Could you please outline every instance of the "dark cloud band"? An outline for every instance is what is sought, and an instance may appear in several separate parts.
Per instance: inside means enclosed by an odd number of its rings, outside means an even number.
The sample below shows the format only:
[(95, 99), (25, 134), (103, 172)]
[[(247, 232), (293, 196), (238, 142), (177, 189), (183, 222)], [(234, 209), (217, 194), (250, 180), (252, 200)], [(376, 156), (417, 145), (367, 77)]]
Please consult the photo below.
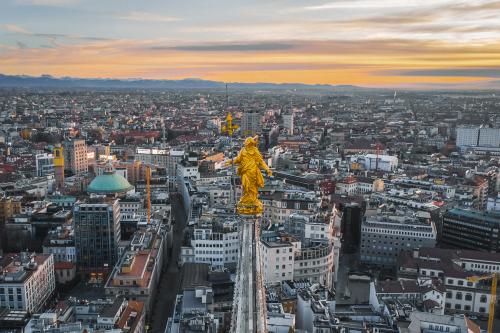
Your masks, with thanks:
[(500, 67), (493, 67), (491, 68), (470, 68), (448, 69), (417, 70), (405, 71), (396, 73), (392, 73), (404, 76), (426, 76), (449, 77), (479, 77), (500, 78)]
[(155, 46), (150, 49), (157, 50), (172, 50), (200, 52), (218, 52), (245, 51), (266, 51), (289, 50), (295, 48), (295, 44), (283, 43), (233, 43), (229, 44), (209, 44), (187, 45), (168, 47), (170, 46)]

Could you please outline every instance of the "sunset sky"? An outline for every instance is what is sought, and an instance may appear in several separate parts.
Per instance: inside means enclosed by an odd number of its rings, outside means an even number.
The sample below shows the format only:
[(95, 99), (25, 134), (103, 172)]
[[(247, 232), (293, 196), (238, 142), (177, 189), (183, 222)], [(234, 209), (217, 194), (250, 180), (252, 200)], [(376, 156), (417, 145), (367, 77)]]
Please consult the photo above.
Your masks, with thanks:
[(183, 0), (0, 0), (0, 73), (34, 75), (49, 74), (53, 76), (168, 79), (197, 78), (230, 82), (288, 82), (346, 84), (379, 87), (413, 87), (417, 88), (448, 87), (500, 87), (500, 1), (390, 0)]

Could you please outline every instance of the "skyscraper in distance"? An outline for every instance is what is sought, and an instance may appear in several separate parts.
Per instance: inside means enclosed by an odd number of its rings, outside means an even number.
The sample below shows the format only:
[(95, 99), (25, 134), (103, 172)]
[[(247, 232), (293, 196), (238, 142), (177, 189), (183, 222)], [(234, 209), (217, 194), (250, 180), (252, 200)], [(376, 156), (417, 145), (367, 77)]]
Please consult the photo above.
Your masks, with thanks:
[(261, 116), (259, 112), (255, 110), (247, 111), (243, 113), (241, 124), (241, 132), (244, 137), (249, 136), (260, 135), (262, 130), (262, 125)]

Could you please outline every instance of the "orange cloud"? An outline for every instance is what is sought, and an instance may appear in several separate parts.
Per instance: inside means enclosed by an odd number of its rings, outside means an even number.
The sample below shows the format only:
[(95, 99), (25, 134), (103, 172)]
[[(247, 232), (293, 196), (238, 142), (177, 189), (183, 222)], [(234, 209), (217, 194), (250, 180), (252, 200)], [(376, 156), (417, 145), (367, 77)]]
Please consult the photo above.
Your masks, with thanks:
[[(52, 48), (24, 48), (0, 50), (0, 67), (4, 74), (18, 74), (39, 75), (47, 73), (56, 76), (129, 78), (136, 77), (155, 79), (175, 79), (191, 77), (233, 82), (292, 82), (336, 84), (351, 84), (373, 86), (402, 85), (412, 83), (424, 84), (451, 83), (474, 83), (489, 80), (488, 71), (472, 72), (474, 68), (500, 68), (500, 43), (478, 44), (455, 44), (407, 40), (382, 39), (351, 42), (345, 41), (285, 41), (278, 43), (243, 44), (238, 42), (224, 44), (218, 43), (214, 46), (193, 44), (187, 45), (155, 40), (138, 42), (130, 40), (96, 41), (73, 45), (58, 45)], [(465, 75), (449, 75), (453, 69)]]

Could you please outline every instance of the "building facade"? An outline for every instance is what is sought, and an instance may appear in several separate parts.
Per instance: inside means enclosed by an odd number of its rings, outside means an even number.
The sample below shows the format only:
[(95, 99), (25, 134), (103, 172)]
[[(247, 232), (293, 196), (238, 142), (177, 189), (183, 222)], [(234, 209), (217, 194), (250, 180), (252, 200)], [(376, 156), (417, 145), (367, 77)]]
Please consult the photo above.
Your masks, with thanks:
[(494, 211), (486, 211), (486, 212), (456, 208), (450, 210), (443, 216), (441, 241), (447, 245), (459, 248), (475, 250), (480, 250), (496, 252), (500, 249), (499, 229), (500, 225), (500, 212)]
[(362, 222), (361, 231), (361, 239), (360, 258), (362, 262), (385, 266), (392, 266), (396, 265), (398, 256), (401, 251), (411, 250), (422, 247), (434, 247), (436, 243), (437, 231), (433, 222), (421, 222), (415, 219), (402, 216), (398, 216), (378, 215), (380, 216), (368, 217)]
[(52, 255), (48, 254), (34, 254), (23, 252), (22, 253), (5, 256), (0, 261), (1, 270), (0, 277), (0, 306), (11, 309), (27, 311), (31, 313), (40, 311), (46, 306), (52, 297), (55, 290), (55, 281), (54, 260)]
[(120, 212), (117, 198), (116, 200), (103, 201), (92, 203), (77, 203), (73, 209), (73, 217), (75, 229), (75, 244), (77, 255), (78, 268), (82, 273), (105, 272), (112, 269), (116, 262), (118, 254), (118, 244), (121, 238), (120, 229)]
[(259, 112), (257, 111), (245, 111), (247, 112), (243, 112), (241, 123), (241, 132), (243, 136), (247, 136), (256, 135), (260, 134), (262, 130), (262, 125), (261, 116)]
[(46, 175), (54, 174), (54, 158), (52, 154), (45, 153), (43, 154), (38, 154), (35, 156), (36, 168), (36, 176), (39, 177), (48, 176)]
[(87, 147), (85, 141), (80, 139), (76, 139), (72, 140), (68, 140), (63, 142), (63, 147), (65, 166), (66, 169), (70, 169), (74, 174), (79, 175), (88, 172), (88, 166)]

